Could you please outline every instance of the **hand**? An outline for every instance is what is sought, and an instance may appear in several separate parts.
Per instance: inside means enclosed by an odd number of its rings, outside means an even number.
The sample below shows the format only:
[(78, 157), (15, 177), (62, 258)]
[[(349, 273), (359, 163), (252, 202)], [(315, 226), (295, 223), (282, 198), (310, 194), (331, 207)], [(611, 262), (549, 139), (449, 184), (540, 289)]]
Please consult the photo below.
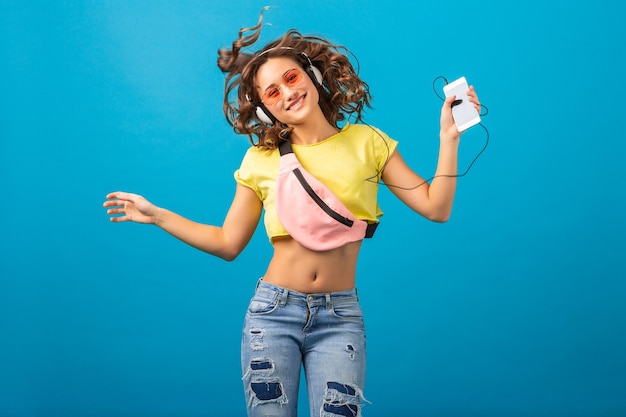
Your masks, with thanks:
[(115, 222), (123, 222), (130, 221), (147, 224), (154, 224), (158, 221), (157, 214), (160, 209), (141, 196), (136, 194), (121, 192), (115, 192), (107, 195), (107, 200), (103, 205), (107, 209), (107, 214), (111, 215), (110, 221)]
[(468, 91), (467, 94), (469, 98), (469, 101), (473, 103), (476, 110), (480, 115), (481, 111), (481, 106), (477, 95), (473, 86), (470, 86)]
[[(453, 139), (458, 139), (463, 132), (458, 132), (452, 114), (452, 103), (456, 100), (456, 96), (451, 96), (444, 101), (441, 112), (440, 127), (441, 125), (441, 136)], [(467, 94), (470, 102), (472, 102), (478, 113), (482, 112), (479, 100), (473, 86), (470, 86)]]

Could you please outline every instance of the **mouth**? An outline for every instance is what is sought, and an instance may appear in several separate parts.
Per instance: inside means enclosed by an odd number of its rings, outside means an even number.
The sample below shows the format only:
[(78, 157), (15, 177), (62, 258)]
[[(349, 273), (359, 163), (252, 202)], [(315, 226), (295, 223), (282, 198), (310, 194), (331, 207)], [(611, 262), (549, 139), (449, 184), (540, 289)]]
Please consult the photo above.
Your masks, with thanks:
[(287, 107), (287, 111), (294, 110), (294, 111), (297, 110), (302, 107), (306, 94), (304, 94), (300, 96), (295, 100)]

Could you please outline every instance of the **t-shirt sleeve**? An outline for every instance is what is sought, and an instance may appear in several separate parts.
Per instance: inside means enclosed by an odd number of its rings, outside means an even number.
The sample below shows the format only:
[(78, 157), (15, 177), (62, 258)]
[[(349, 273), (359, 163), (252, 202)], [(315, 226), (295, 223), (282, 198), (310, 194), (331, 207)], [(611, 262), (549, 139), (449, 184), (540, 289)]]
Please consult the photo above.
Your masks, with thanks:
[(255, 173), (255, 168), (254, 157), (250, 148), (246, 153), (239, 168), (234, 173), (234, 177), (236, 182), (253, 190), (261, 200), (261, 193), (257, 181), (258, 176)]
[(395, 151), (398, 145), (398, 141), (391, 138), (385, 133), (378, 128), (372, 127), (374, 131), (373, 150), (374, 157), (377, 167), (377, 171), (381, 174), (384, 169), (386, 164), (391, 156)]

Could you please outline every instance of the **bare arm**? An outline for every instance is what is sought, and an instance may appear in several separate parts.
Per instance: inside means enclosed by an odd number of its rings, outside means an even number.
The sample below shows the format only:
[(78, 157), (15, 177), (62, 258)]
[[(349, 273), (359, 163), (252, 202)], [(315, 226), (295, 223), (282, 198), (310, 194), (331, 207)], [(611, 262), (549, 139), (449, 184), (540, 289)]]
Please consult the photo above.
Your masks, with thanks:
[[(437, 167), (434, 178), (429, 184), (406, 164), (397, 149), (391, 156), (383, 172), (382, 179), (389, 188), (399, 199), (416, 212), (433, 221), (444, 222), (448, 220), (451, 213), (456, 187), (456, 176), (458, 172), (458, 150), (460, 139), (460, 134), (457, 129), (452, 118), (451, 105), (455, 97), (446, 98), (441, 110), (440, 131), (440, 147)], [(479, 112), (480, 105), (473, 86), (467, 94)]]
[[(456, 186), (456, 177), (442, 177), (436, 178), (429, 184), (406, 164), (398, 150), (391, 155), (383, 174), (383, 180), (390, 190), (411, 209), (432, 221), (443, 222), (447, 221), (451, 213)], [(437, 172), (452, 175), (456, 174), (456, 149), (458, 145), (450, 145), (445, 151), (441, 150)]]
[(115, 192), (108, 195), (104, 207), (108, 208), (107, 213), (112, 216), (110, 221), (117, 222), (133, 221), (140, 223), (155, 224), (170, 234), (191, 246), (226, 260), (233, 260), (239, 255), (251, 238), (258, 224), (262, 211), (262, 204), (253, 190), (241, 185), (237, 185), (236, 193), (225, 219), (221, 227), (194, 222), (166, 209), (161, 208), (154, 205), (140, 195), (122, 192)]

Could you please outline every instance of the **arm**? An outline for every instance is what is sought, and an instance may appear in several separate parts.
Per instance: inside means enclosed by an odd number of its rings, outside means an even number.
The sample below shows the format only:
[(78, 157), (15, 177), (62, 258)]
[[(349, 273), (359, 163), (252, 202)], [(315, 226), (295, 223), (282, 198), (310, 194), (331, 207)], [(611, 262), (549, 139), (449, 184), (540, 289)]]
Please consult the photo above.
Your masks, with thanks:
[[(460, 136), (452, 117), (451, 104), (455, 99), (454, 95), (445, 100), (441, 110), (440, 126), (440, 147), (437, 167), (434, 178), (430, 184), (409, 168), (397, 150), (390, 157), (383, 172), (382, 179), (392, 192), (409, 207), (418, 213), (431, 220), (439, 222), (444, 222), (448, 220), (451, 213), (456, 187), (456, 177), (458, 170), (458, 151)], [(473, 86), (468, 93), (470, 100), (475, 106), (480, 112), (480, 105)]]
[(120, 222), (131, 221), (148, 224), (155, 224), (170, 234), (191, 246), (226, 260), (233, 260), (239, 255), (251, 238), (256, 228), (262, 212), (262, 204), (253, 190), (241, 185), (237, 185), (235, 196), (222, 226), (221, 227), (203, 224), (192, 221), (166, 209), (155, 206), (139, 195), (122, 192), (115, 192), (107, 195), (107, 200), (104, 204), (109, 215), (123, 215), (118, 217), (111, 217), (111, 222)]

